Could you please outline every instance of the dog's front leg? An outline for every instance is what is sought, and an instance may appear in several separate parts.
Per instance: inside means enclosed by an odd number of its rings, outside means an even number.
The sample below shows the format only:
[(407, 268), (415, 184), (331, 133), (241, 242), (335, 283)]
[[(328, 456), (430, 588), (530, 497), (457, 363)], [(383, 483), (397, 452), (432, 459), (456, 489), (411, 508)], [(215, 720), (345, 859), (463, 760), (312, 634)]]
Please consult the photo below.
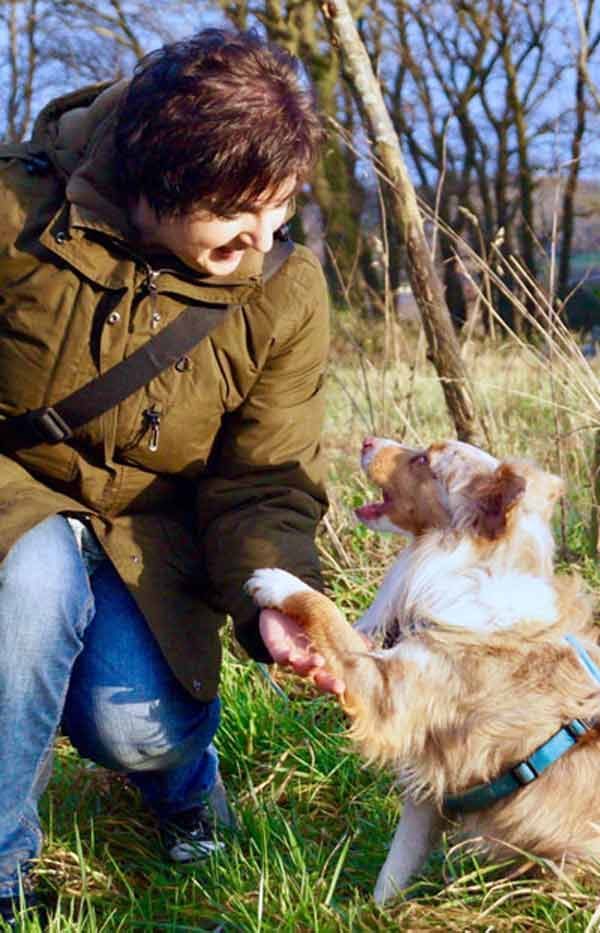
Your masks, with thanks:
[(408, 885), (410, 881), (422, 868), (431, 850), (439, 839), (445, 822), (434, 804), (428, 801), (418, 803), (408, 796), (404, 803), (402, 814), (394, 835), (386, 860), (379, 873), (374, 892), (374, 900), (380, 905), (392, 897), (401, 893)]

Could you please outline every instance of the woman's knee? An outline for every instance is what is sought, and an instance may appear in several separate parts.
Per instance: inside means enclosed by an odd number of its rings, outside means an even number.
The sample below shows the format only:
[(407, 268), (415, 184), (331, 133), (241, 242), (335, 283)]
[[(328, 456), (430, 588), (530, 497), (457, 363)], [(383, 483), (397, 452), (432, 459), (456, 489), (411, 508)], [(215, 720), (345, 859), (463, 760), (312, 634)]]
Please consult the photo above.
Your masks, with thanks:
[(190, 697), (188, 702), (174, 704), (159, 700), (137, 702), (127, 696), (128, 690), (111, 687), (95, 688), (92, 701), (82, 706), (80, 698), (75, 708), (68, 704), (65, 713), (65, 728), (72, 742), (81, 755), (113, 770), (124, 771), (160, 771), (175, 768), (194, 760), (210, 745), (218, 727), (220, 707), (218, 700), (202, 705)]

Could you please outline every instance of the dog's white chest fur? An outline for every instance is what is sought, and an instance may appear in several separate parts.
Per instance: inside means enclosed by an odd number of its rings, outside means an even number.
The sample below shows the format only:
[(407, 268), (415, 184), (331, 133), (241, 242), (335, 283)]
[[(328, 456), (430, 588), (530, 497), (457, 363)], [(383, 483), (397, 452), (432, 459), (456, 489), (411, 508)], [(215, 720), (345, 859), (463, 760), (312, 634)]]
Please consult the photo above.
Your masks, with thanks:
[(469, 543), (464, 543), (454, 550), (437, 552), (433, 561), (429, 553), (422, 555), (411, 546), (397, 560), (386, 576), (373, 604), (357, 624), (358, 630), (369, 633), (385, 630), (393, 619), (401, 620), (417, 619), (430, 620), (440, 624), (484, 632), (507, 628), (525, 621), (535, 621), (550, 624), (556, 621), (558, 612), (554, 590), (549, 581), (537, 576), (512, 570), (493, 573), (484, 566), (473, 566)]

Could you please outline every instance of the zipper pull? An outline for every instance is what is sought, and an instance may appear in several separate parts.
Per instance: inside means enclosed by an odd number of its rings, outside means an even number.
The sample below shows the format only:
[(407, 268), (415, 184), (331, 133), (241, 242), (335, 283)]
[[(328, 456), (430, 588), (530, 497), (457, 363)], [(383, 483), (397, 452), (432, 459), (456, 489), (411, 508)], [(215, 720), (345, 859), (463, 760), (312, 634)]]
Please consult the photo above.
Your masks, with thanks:
[(151, 453), (157, 451), (159, 443), (160, 427), (161, 413), (153, 408), (151, 408), (144, 411), (143, 413), (150, 431), (148, 445), (148, 449)]

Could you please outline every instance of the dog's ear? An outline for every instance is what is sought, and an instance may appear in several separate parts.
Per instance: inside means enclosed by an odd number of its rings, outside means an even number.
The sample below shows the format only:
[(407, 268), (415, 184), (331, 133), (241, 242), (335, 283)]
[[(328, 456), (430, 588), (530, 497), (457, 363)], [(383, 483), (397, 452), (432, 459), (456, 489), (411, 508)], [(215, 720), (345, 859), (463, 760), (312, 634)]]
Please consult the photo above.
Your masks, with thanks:
[(477, 535), (492, 541), (501, 536), (506, 529), (507, 517), (510, 511), (524, 494), (526, 487), (526, 480), (509, 465), (503, 463), (493, 473), (481, 474), (473, 478), (465, 492), (470, 504), (468, 524)]

